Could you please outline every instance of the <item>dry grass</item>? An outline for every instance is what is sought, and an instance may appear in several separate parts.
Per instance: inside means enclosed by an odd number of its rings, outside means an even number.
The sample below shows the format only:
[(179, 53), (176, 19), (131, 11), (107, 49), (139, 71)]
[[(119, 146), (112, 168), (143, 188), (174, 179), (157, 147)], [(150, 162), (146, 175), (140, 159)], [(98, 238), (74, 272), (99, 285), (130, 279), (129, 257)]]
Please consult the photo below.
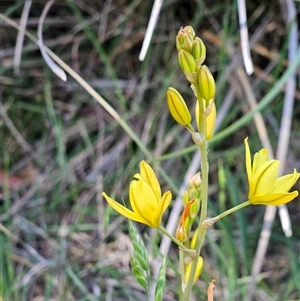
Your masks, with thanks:
[[(102, 107), (69, 75), (66, 84), (51, 73), (42, 58), (37, 45), (25, 36), (23, 45), (16, 47), (17, 30), (2, 19), (0, 31), (1, 41), (1, 75), (0, 79), (2, 135), (0, 180), (2, 184), (0, 226), (0, 299), (7, 301), (130, 300), (146, 300), (143, 291), (135, 281), (130, 269), (129, 258), (131, 247), (124, 219), (107, 207), (100, 194), (104, 190), (127, 201), (128, 185), (141, 159), (151, 159), (108, 112)], [(195, 150), (188, 134), (173, 122), (164, 103), (167, 86), (177, 87), (187, 99), (192, 99), (192, 94), (178, 66), (174, 40), (179, 27), (192, 24), (207, 46), (207, 64), (214, 73), (218, 86), (216, 102), (220, 111), (219, 128), (220, 136), (211, 144), (210, 167), (211, 192), (210, 197), (210, 215), (215, 214), (224, 208), (245, 200), (247, 191), (244, 167), (243, 138), (250, 135), (253, 149), (259, 149), (261, 128), (251, 117), (227, 135), (226, 128), (250, 112), (251, 100), (258, 102), (268, 94), (272, 102), (261, 112), (272, 147), (275, 152), (281, 123), (285, 86), (270, 97), (273, 88), (280, 84), (280, 77), (290, 64), (287, 60), (287, 46), (288, 30), (286, 12), (278, 1), (255, 1), (247, 4), (254, 71), (251, 77), (246, 76), (241, 58), (236, 5), (235, 1), (220, 1), (198, 5), (193, 1), (165, 1), (147, 58), (144, 62), (139, 62), (138, 57), (152, 5), (152, 1), (75, 1), (55, 1), (44, 22), (44, 42), (51, 50), (89, 83), (118, 113), (172, 180), (160, 175), (165, 188), (180, 187)], [(205, 293), (209, 279), (216, 278), (215, 300), (245, 300), (253, 260), (261, 228), (264, 207), (254, 207), (224, 221), (210, 232), (204, 251), (205, 269), (196, 289), (197, 300), (206, 300)], [(278, 218), (275, 222), (269, 247), (253, 300), (300, 300), (299, 273), (299, 198), (288, 206), (293, 226), (294, 237), (287, 239), (282, 232)], [(298, 84), (296, 91), (289, 150), (284, 170), (300, 169), (299, 143), (300, 113), (299, 109), (300, 93)], [(178, 281), (176, 276), (178, 263), (176, 248), (172, 246), (169, 253), (170, 267), (167, 272), (166, 301), (177, 300)], [(33, 0), (25, 29), (35, 35), (45, 2)], [(1, 1), (1, 12), (19, 24), (24, 2)], [(160, 236), (142, 226), (138, 226), (146, 239), (148, 249), (154, 257), (158, 252), (152, 242), (159, 242)], [(226, 183), (221, 187), (219, 169), (224, 168)], [(21, 55), (20, 64), (15, 60), (18, 51)], [(182, 157), (175, 156), (179, 150), (184, 150)]]

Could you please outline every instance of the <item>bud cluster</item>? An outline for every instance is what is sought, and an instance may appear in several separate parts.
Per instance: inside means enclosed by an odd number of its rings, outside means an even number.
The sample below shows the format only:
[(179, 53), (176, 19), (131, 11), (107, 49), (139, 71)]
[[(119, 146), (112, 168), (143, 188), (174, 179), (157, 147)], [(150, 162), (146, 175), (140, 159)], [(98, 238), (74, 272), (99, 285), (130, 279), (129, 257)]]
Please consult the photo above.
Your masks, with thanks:
[(206, 138), (208, 140), (212, 138), (216, 119), (216, 109), (214, 101), (215, 95), (215, 81), (210, 71), (207, 66), (202, 64), (206, 57), (206, 48), (202, 40), (196, 36), (192, 26), (187, 26), (180, 29), (176, 37), (176, 47), (178, 51), (178, 57), (179, 63), (187, 79), (191, 83), (191, 87), (197, 99), (195, 115), (198, 132), (194, 130), (191, 124), (192, 118), (187, 106), (183, 98), (177, 90), (170, 87), (167, 93), (168, 105), (170, 112), (175, 121), (184, 126), (191, 132), (193, 140), (197, 145), (201, 145)]
[(179, 241), (186, 242), (188, 238), (188, 234), (195, 219), (198, 213), (200, 208), (201, 198), (201, 188), (202, 182), (200, 172), (199, 172), (193, 176), (189, 182), (187, 190), (184, 193), (182, 199), (184, 207), (184, 210), (181, 216), (178, 227), (176, 231), (176, 237)]
[(201, 190), (202, 192), (201, 186), (202, 182), (200, 174), (200, 172), (199, 172), (193, 176), (189, 182), (188, 187), (188, 189), (184, 192), (183, 197), (183, 202), (184, 206), (186, 206), (190, 200), (195, 200), (194, 201), (190, 208), (189, 214), (192, 219), (194, 219), (197, 215), (199, 211), (200, 207), (201, 197)]

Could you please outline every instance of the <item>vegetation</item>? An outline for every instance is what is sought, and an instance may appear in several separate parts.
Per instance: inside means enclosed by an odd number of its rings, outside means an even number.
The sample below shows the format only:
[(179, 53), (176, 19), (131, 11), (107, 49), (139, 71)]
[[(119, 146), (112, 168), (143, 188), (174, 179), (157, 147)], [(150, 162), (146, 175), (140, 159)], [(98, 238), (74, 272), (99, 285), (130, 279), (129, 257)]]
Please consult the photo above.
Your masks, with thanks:
[[(287, 12), (277, 0), (247, 1), (247, 11), (250, 41), (254, 72), (250, 77), (245, 73), (241, 53), (237, 6), (235, 1), (165, 1), (145, 60), (141, 63), (138, 58), (153, 5), (152, 1), (55, 1), (42, 24), (44, 44), (81, 77), (89, 86), (67, 71), (67, 82), (63, 81), (53, 74), (45, 62), (38, 47), (30, 35), (36, 36), (37, 28), (45, 3), (33, 1), (30, 7), (24, 43), (16, 42), (19, 30), (14, 22), (20, 24), (26, 1), (1, 1), (1, 51), (0, 88), (2, 101), (1, 108), (1, 142), (0, 259), (0, 301), (147, 300), (144, 291), (133, 275), (131, 256), (133, 252), (127, 221), (113, 210), (102, 197), (103, 190), (116, 200), (128, 204), (128, 187), (142, 160), (146, 160), (155, 170), (163, 191), (171, 190), (173, 198), (162, 219), (163, 224), (170, 222), (177, 226), (180, 217), (172, 221), (172, 215), (182, 202), (177, 196), (187, 174), (188, 168), (194, 166), (196, 174), (200, 166), (194, 160), (197, 148), (186, 130), (171, 118), (167, 105), (167, 91), (170, 86), (180, 90), (190, 110), (194, 110), (194, 96), (178, 63), (175, 38), (181, 26), (192, 25), (196, 33), (206, 44), (206, 64), (215, 78), (216, 84), (217, 130), (209, 145), (209, 172), (208, 215), (214, 216), (247, 200), (248, 188), (245, 166), (244, 138), (251, 137), (251, 152), (257, 152), (269, 140), (276, 157), (281, 154), (282, 141), (278, 140), (286, 118), (283, 112), (287, 78), (294, 73), (299, 62), (299, 48), (295, 59), (289, 62), (290, 32), (291, 25), (287, 20)], [(215, 279), (214, 300), (247, 300), (247, 293), (251, 278), (251, 271), (262, 227), (265, 206), (251, 206), (223, 219), (208, 229), (207, 238), (202, 249), (203, 265), (202, 273), (194, 288), (192, 300), (207, 300), (207, 287), (211, 279)], [(267, 251), (252, 300), (300, 300), (299, 223), (299, 197), (287, 205), (292, 223), (293, 237), (287, 238), (283, 232), (278, 214), (275, 218)], [(284, 174), (300, 168), (300, 109), (299, 76), (290, 128), (285, 127), (289, 145), (283, 168)], [(179, 297), (178, 247), (173, 243), (168, 251), (165, 288), (163, 301), (176, 301)], [(142, 224), (135, 224), (144, 241), (149, 254), (150, 270), (159, 272), (160, 244), (162, 237), (157, 231)], [(294, 189), (300, 190), (299, 181)], [(253, 110), (258, 103), (256, 115)]]

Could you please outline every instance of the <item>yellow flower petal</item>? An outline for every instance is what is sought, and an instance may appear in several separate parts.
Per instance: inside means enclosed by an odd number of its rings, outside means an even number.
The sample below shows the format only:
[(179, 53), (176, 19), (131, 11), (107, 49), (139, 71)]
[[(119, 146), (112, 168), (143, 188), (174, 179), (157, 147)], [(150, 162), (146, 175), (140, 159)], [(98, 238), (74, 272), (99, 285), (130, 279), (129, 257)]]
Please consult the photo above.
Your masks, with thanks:
[(152, 168), (143, 160), (140, 164), (140, 173), (142, 177), (152, 188), (156, 195), (156, 199), (160, 199), (161, 195), (161, 189), (159, 183), (155, 174)]
[(259, 152), (254, 155), (253, 165), (252, 170), (252, 174), (255, 174), (260, 167), (265, 163), (268, 161), (268, 151), (265, 149), (261, 149)]
[(248, 142), (248, 137), (244, 140), (246, 155), (245, 154), (246, 160), (246, 170), (248, 178), (248, 179), (252, 179), (252, 170), (251, 165), (252, 163), (250, 150)]
[(130, 203), (133, 210), (133, 211), (137, 213), (143, 218), (149, 222), (152, 220), (151, 215), (157, 206), (157, 202), (156, 197), (153, 191), (150, 186), (146, 183), (142, 181), (132, 181), (130, 185)]
[(255, 197), (252, 201), (252, 204), (257, 205), (268, 205), (277, 206), (285, 204), (291, 201), (297, 197), (298, 195), (298, 191), (292, 191), (294, 192), (286, 193), (274, 193), (262, 196), (258, 197), (260, 196)]
[(298, 173), (297, 172), (295, 168), (293, 174), (289, 174), (281, 177), (276, 180), (274, 188), (272, 192), (273, 193), (275, 193), (283, 191), (289, 191), (295, 184), (299, 178), (300, 174)]
[(172, 199), (172, 195), (170, 191), (168, 191), (164, 193), (161, 199), (161, 202), (158, 204), (163, 206), (162, 212), (164, 212), (170, 204), (170, 203)]
[(114, 200), (108, 196), (107, 196), (105, 192), (102, 192), (102, 195), (106, 200), (110, 206), (120, 214), (128, 218), (138, 222), (146, 224), (150, 226), (152, 225), (146, 220), (141, 217), (134, 212), (123, 206), (119, 203)]
[(252, 179), (252, 181), (256, 184), (254, 190), (254, 194), (259, 196), (261, 195), (265, 195), (269, 193), (273, 190), (274, 185), (278, 175), (278, 171), (280, 162), (276, 160), (270, 160), (267, 162), (257, 170)]
[(153, 224), (157, 224), (159, 225), (161, 221), (161, 218), (164, 212), (170, 204), (172, 197), (172, 195), (170, 191), (166, 191), (168, 192), (165, 192), (156, 208), (155, 209), (153, 213), (152, 222)]

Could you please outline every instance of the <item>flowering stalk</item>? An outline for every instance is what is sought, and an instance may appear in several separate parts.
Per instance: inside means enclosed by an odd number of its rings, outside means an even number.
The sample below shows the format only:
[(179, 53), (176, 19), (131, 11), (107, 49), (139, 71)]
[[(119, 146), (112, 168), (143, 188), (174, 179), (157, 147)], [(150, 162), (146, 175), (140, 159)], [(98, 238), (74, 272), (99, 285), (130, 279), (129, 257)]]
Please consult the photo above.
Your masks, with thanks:
[[(188, 26), (179, 30), (176, 40), (176, 45), (178, 52), (179, 63), (188, 81), (192, 84), (191, 87), (197, 99), (195, 116), (198, 131), (196, 133), (191, 127), (191, 116), (188, 112), (185, 102), (178, 92), (171, 87), (168, 92), (168, 106), (171, 114), (178, 123), (188, 128), (192, 135), (192, 138), (201, 151), (201, 170), (202, 174), (201, 193), (201, 203), (200, 220), (197, 229), (195, 246), (196, 254), (195, 258), (187, 265), (188, 273), (186, 271), (186, 278), (182, 282), (183, 293), (181, 297), (181, 301), (188, 301), (195, 280), (200, 275), (199, 270), (202, 269), (203, 258), (200, 265), (199, 258), (206, 232), (206, 228), (202, 226), (207, 216), (208, 184), (208, 170), (207, 147), (207, 140), (212, 138), (216, 114), (216, 110), (214, 102), (215, 92), (215, 83), (212, 75), (207, 67), (203, 64), (206, 54), (206, 49), (204, 44), (200, 38), (196, 37), (193, 28)], [(182, 233), (187, 230), (182, 228), (183, 223), (181, 223), (180, 233), (178, 230), (178, 236), (183, 237)], [(187, 229), (190, 230), (190, 224)], [(182, 255), (179, 260), (182, 261)], [(171, 92), (173, 97), (171, 98)]]
[[(198, 227), (198, 232), (195, 246), (196, 254), (197, 254), (196, 258), (198, 258), (200, 254), (201, 248), (202, 247), (206, 232), (206, 229), (202, 225), (207, 216), (207, 211), (208, 189), (208, 171), (207, 148), (207, 143), (205, 139), (204, 142), (199, 146), (201, 153), (201, 160), (202, 182), (202, 196), (200, 216), (200, 221)], [(197, 259), (192, 260), (192, 264), (189, 278), (186, 285), (185, 290), (182, 296), (182, 301), (188, 301), (192, 288), (193, 284), (193, 280), (195, 276), (197, 268)], [(206, 122), (203, 118), (199, 126), (205, 134), (206, 128)], [(200, 117), (203, 113), (203, 109), (199, 105)]]
[[(208, 188), (208, 142), (213, 136), (216, 117), (216, 109), (214, 101), (216, 89), (214, 79), (209, 69), (203, 63), (206, 56), (206, 49), (202, 40), (196, 36), (192, 27), (188, 26), (180, 29), (176, 38), (176, 45), (178, 52), (179, 63), (196, 97), (195, 115), (197, 131), (192, 127), (192, 118), (186, 102), (177, 90), (170, 87), (167, 92), (167, 104), (170, 112), (175, 121), (186, 128), (191, 134), (193, 140), (201, 152), (201, 171), (192, 178), (183, 196), (183, 203), (185, 208), (181, 216), (175, 237), (168, 232), (161, 224), (163, 215), (170, 204), (172, 197), (171, 191), (162, 192), (158, 179), (150, 165), (143, 160), (140, 164), (140, 172), (135, 174), (129, 188), (129, 198), (131, 209), (124, 206), (110, 197), (105, 192), (101, 193), (110, 206), (127, 218), (157, 229), (171, 239), (179, 248), (181, 283), (182, 292), (180, 297), (180, 301), (188, 301), (194, 284), (200, 276), (203, 266), (203, 259), (200, 255), (207, 229), (217, 221), (226, 216), (249, 205), (281, 205), (289, 202), (298, 196), (298, 191), (289, 191), (299, 179), (300, 175), (295, 169), (293, 173), (278, 177), (279, 160), (269, 160), (267, 150), (263, 149), (255, 154), (253, 160), (251, 154), (247, 138), (244, 140), (245, 146), (246, 168), (249, 189), (248, 200), (212, 218), (207, 218)], [(132, 230), (132, 239), (137, 259), (132, 256), (132, 264), (137, 280), (148, 293), (148, 258), (141, 239), (135, 239), (137, 231)], [(164, 260), (155, 290), (155, 300), (162, 300), (165, 277), (166, 261)], [(199, 223), (191, 239), (190, 231), (194, 228), (193, 223), (196, 219), (199, 214)], [(213, 298), (213, 283), (211, 283), (208, 293), (209, 299)]]

